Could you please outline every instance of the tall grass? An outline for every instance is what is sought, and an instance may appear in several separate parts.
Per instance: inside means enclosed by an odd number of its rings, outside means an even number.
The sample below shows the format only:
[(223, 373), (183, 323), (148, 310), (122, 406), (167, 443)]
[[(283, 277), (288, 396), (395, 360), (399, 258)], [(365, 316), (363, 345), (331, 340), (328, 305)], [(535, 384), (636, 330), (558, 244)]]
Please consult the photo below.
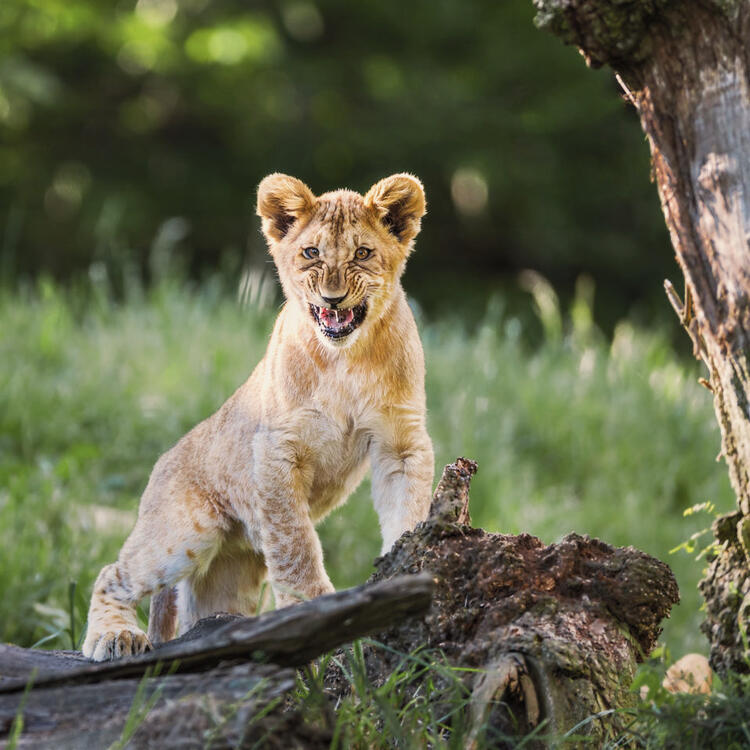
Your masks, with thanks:
[[(0, 639), (27, 645), (56, 632), (47, 645), (70, 646), (70, 632), (82, 632), (86, 596), (71, 594), (70, 580), (78, 581), (76, 592), (88, 592), (101, 565), (113, 560), (134, 519), (138, 499), (155, 459), (188, 429), (217, 408), (247, 376), (262, 355), (276, 311), (261, 283), (245, 284), (239, 298), (221, 292), (217, 285), (197, 287), (163, 281), (147, 292), (134, 283), (121, 302), (115, 302), (101, 283), (78, 293), (45, 281), (30, 289), (0, 291), (0, 609)], [(527, 280), (545, 331), (543, 344), (530, 346), (521, 320), (504, 313), (502, 299), (492, 301), (480, 325), (467, 329), (460, 320), (420, 321), (427, 362), (429, 429), (435, 444), (437, 468), (463, 454), (479, 461), (480, 469), (472, 488), (473, 522), (493, 531), (532, 533), (551, 543), (573, 529), (619, 545), (634, 545), (667, 561), (675, 570), (684, 600), (666, 626), (664, 637), (674, 654), (707, 649), (698, 631), (700, 601), (695, 588), (703, 565), (684, 552), (668, 553), (709, 521), (697, 515), (683, 517), (684, 509), (707, 500), (726, 510), (734, 503), (723, 466), (715, 463), (719, 437), (708, 392), (697, 385), (698, 365), (676, 359), (662, 331), (644, 331), (622, 321), (609, 341), (594, 326), (585, 287), (570, 310), (562, 314), (551, 289), (534, 277)], [(364, 581), (379, 547), (377, 525), (366, 482), (347, 505), (322, 523), (321, 534), (331, 578), (339, 588)]]

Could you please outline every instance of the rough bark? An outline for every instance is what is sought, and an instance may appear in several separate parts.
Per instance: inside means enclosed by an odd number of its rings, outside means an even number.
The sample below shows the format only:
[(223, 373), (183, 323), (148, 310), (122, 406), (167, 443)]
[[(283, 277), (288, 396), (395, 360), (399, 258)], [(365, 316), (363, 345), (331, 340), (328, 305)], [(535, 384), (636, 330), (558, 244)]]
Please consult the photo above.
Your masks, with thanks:
[(750, 4), (745, 0), (628, 0), (535, 0), (537, 24), (580, 48), (590, 66), (611, 65), (639, 115), (651, 149), (654, 173), (665, 218), (685, 281), (684, 302), (667, 283), (668, 296), (693, 342), (695, 355), (705, 361), (722, 437), (722, 451), (738, 503), (738, 511), (716, 523), (718, 551), (701, 586), (707, 607), (707, 619), (703, 627), (711, 642), (711, 663), (716, 670), (748, 670), (748, 654), (743, 642), (750, 610), (750, 369)]
[[(660, 631), (659, 624), (679, 598), (676, 582), (667, 565), (633, 548), (615, 548), (597, 540), (572, 534), (550, 547), (533, 536), (493, 534), (468, 526), (468, 485), (477, 466), (462, 458), (446, 468), (437, 489), (428, 520), (414, 531), (404, 534), (387, 555), (379, 560), (372, 581), (382, 581), (398, 575), (430, 571), (437, 584), (429, 615), (389, 628), (375, 637), (389, 647), (366, 646), (364, 654), (371, 678), (384, 682), (401, 657), (396, 652), (410, 652), (422, 646), (440, 650), (453, 665), (479, 669), (467, 675), (467, 685), (472, 692), (471, 711), (475, 736), (490, 728), (505, 736), (521, 736), (546, 719), (549, 734), (565, 732), (580, 721), (607, 709), (626, 705), (633, 699), (628, 690), (635, 666), (652, 648)], [(592, 721), (581, 731), (597, 742), (618, 730), (613, 714), (603, 721)], [(346, 681), (336, 664), (330, 666), (326, 682), (335, 695), (346, 689)]]
[[(274, 666), (246, 663), (232, 666), (222, 666), (206, 672), (169, 675), (143, 680), (140, 696), (136, 697), (142, 679), (115, 679), (73, 686), (65, 684), (31, 690), (24, 700), (23, 692), (0, 695), (0, 736), (8, 734), (20, 710), (23, 717), (23, 730), (17, 748), (47, 748), (79, 750), (83, 748), (106, 748), (121, 738), (132, 707), (147, 709), (152, 701), (154, 709), (140, 728), (141, 747), (165, 747), (165, 728), (188, 707), (192, 718), (192, 729), (199, 725), (205, 730), (217, 729), (217, 735), (221, 733), (222, 719), (230, 714), (230, 707), (238, 703), (244, 717), (252, 716), (295, 685), (295, 671)], [(173, 727), (173, 732), (183, 743), (191, 741), (186, 727)], [(194, 736), (197, 748), (201, 734)]]
[(303, 665), (324, 652), (393, 623), (426, 612), (434, 585), (429, 575), (401, 577), (378, 584), (349, 589), (254, 618), (220, 615), (202, 621), (186, 635), (144, 655), (95, 665), (77, 652), (47, 652), (0, 645), (0, 748), (4, 747), (17, 716), (22, 713), (24, 724), (19, 747), (56, 748), (106, 747), (121, 737), (132, 705), (153, 705), (134, 742), (142, 748), (203, 747), (204, 732), (215, 734), (216, 747), (250, 745), (265, 736), (264, 747), (327, 747), (331, 739), (326, 732), (305, 726), (298, 718), (276, 709), (254, 723), (252, 717), (294, 686), (294, 672), (286, 667)]

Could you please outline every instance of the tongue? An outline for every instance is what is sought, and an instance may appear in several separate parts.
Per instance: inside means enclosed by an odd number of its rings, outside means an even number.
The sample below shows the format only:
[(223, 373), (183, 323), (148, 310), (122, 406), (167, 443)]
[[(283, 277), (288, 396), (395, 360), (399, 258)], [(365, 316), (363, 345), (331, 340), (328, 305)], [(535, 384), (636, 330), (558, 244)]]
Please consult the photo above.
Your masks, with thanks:
[(320, 312), (320, 318), (327, 328), (336, 330), (347, 326), (353, 319), (353, 310), (349, 309), (338, 311), (321, 307)]

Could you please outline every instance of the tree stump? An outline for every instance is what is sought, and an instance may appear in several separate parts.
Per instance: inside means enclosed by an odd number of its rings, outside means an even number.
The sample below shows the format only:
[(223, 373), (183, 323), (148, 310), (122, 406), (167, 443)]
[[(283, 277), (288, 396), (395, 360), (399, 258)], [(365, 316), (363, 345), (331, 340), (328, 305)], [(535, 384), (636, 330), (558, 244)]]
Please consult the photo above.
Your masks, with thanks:
[[(596, 742), (619, 731), (617, 716), (609, 710), (629, 705), (635, 698), (628, 690), (637, 664), (651, 651), (660, 632), (659, 624), (679, 598), (677, 584), (669, 566), (633, 548), (616, 548), (591, 538), (570, 533), (560, 543), (546, 546), (534, 536), (494, 534), (469, 526), (468, 489), (477, 464), (462, 458), (446, 467), (437, 489), (428, 520), (400, 538), (388, 554), (378, 560), (372, 583), (401, 575), (427, 572), (435, 578), (435, 594), (428, 615), (387, 629), (374, 637), (389, 647), (366, 646), (364, 654), (371, 679), (384, 682), (399, 660), (399, 655), (424, 646), (442, 651), (452, 664), (479, 670), (466, 679), (471, 692), (472, 734), (477, 739), (488, 731), (501, 736), (522, 736), (546, 720), (544, 734), (559, 735), (598, 714), (579, 730)], [(337, 695), (346, 687), (340, 668), (332, 664), (327, 675), (328, 688)]]
[(537, 25), (578, 46), (591, 66), (610, 65), (638, 113), (651, 148), (654, 175), (670, 236), (686, 282), (683, 301), (666, 281), (668, 297), (692, 341), (695, 355), (706, 363), (710, 380), (701, 380), (712, 392), (722, 437), (722, 449), (739, 509), (715, 524), (717, 550), (701, 588), (706, 602), (707, 619), (702, 628), (711, 642), (711, 665), (720, 672), (750, 670), (745, 634), (750, 624), (750, 60), (750, 3), (746, 0), (627, 0), (534, 0)]

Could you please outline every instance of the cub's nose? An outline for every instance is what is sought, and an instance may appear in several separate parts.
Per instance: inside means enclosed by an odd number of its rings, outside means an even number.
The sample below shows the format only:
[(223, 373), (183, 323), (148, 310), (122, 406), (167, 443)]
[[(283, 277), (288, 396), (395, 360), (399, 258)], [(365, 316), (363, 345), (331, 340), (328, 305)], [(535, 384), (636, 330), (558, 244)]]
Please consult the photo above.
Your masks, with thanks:
[(335, 308), (346, 296), (346, 292), (344, 295), (336, 297), (330, 297), (322, 296), (322, 298), (330, 308)]

